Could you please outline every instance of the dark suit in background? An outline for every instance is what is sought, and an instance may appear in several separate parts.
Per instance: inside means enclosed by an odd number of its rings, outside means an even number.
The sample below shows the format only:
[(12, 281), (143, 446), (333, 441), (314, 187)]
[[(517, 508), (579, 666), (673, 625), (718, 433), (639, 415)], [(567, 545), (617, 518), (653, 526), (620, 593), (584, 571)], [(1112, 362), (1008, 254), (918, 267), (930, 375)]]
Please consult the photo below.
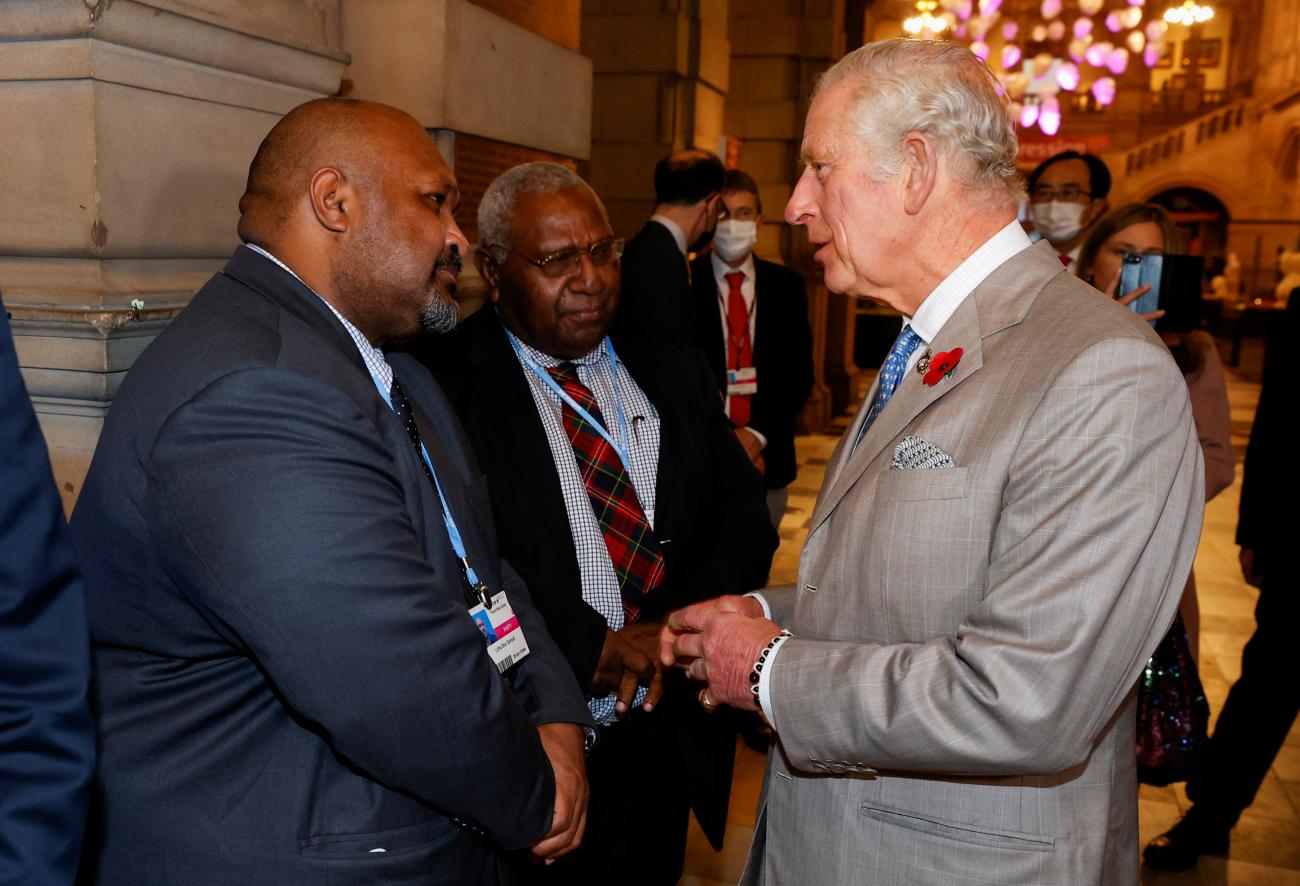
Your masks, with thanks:
[(76, 873), (85, 818), (87, 790), (94, 764), (94, 739), (87, 699), (89, 657), (83, 584), (77, 570), (43, 438), (21, 377), (7, 317), (0, 301), (0, 883), (4, 886), (52, 886), (71, 883)]
[[(812, 342), (805, 285), (802, 276), (789, 268), (755, 257), (755, 296), (753, 357), (759, 386), (751, 401), (750, 426), (766, 437), (764, 482), (768, 489), (783, 489), (795, 479), (797, 471), (794, 443), (796, 421), (813, 387)], [(696, 315), (694, 343), (706, 356), (720, 392), (725, 396), (727, 361), (725, 329), (719, 307), (719, 291), (710, 255), (692, 262), (692, 307)]]
[(1259, 585), (1255, 631), (1243, 651), (1241, 675), (1229, 692), (1211, 738), (1205, 771), (1187, 784), (1188, 797), (1195, 801), (1185, 820), (1207, 828), (1226, 831), (1250, 805), (1300, 711), (1300, 682), (1282, 675), (1295, 672), (1294, 629), (1300, 618), (1300, 597), (1296, 591), (1294, 555), (1294, 503), (1300, 491), (1300, 464), (1294, 455), (1294, 436), (1288, 432), (1286, 414), (1295, 399), (1287, 361), (1300, 333), (1300, 289), (1293, 291), (1282, 319), (1268, 342), (1262, 387), (1243, 469), (1236, 543), (1255, 552), (1254, 563)]
[[(747, 591), (763, 585), (778, 541), (765, 513), (760, 483), (724, 418), (709, 375), (693, 351), (632, 336), (613, 336), (616, 353), (659, 414), (661, 424), (654, 528), (667, 563), (664, 583), (646, 597), (641, 609), (642, 620), (662, 618), (668, 611), (705, 598)], [(580, 572), (563, 495), (548, 440), (528, 384), (494, 309), (489, 305), (461, 324), (455, 348), (428, 349), (439, 379), (460, 416), (487, 477), (503, 553), (520, 572), (581, 685), (590, 687), (608, 628), (604, 618), (583, 600)], [(626, 882), (661, 882), (664, 865), (680, 864), (687, 798), (710, 842), (722, 846), (734, 752), (735, 732), (726, 714), (705, 715), (695, 701), (695, 688), (673, 673), (660, 705), (651, 715), (634, 708), (629, 723), (609, 727), (589, 762), (593, 798), (585, 849), (601, 841), (623, 842), (634, 855), (625, 858)], [(601, 780), (623, 778), (637, 790), (632, 820), (608, 821), (597, 811)]]
[[(555, 784), (534, 723), (589, 721), (581, 694), (516, 576), (498, 556), (484, 482), (448, 405), (426, 370), (398, 354), (392, 358), (475, 569), (491, 588), (507, 590), (533, 653), (503, 678), (483, 650), (436, 497), (402, 425), (378, 393), (354, 342), (325, 303), (287, 272), (245, 246), (138, 360), (113, 404), (71, 527), (88, 579), (101, 743), (102, 843), (93, 864), (99, 883), (138, 886), (494, 883), (498, 877), (492, 845), (519, 850), (545, 834), (551, 819)], [(456, 818), (487, 833), (472, 836)]]
[(690, 302), (690, 280), (687, 261), (671, 231), (653, 218), (627, 243), (621, 261), (621, 287), (619, 307), (613, 330), (621, 334), (632, 333), (654, 338), (663, 337), (677, 343), (690, 343), (693, 339), (695, 318)]

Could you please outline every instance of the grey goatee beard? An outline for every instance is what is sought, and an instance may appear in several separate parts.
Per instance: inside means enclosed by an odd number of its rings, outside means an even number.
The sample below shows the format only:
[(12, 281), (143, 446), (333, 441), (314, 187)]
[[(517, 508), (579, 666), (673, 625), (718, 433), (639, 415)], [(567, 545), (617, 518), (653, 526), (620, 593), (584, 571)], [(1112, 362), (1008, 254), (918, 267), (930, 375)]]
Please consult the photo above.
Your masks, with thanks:
[(438, 290), (432, 303), (421, 311), (420, 320), (423, 330), (430, 333), (445, 334), (454, 331), (458, 323), (458, 307), (454, 300), (443, 297), (442, 290)]

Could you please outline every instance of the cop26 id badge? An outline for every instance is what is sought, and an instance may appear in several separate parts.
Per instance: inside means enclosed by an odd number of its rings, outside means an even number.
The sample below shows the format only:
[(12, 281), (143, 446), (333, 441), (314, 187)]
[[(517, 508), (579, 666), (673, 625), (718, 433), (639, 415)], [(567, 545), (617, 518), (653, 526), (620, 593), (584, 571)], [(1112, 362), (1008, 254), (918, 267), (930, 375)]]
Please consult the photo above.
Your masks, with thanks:
[(530, 651), (521, 626), (503, 590), (491, 595), (492, 604), (490, 610), (481, 603), (469, 609), (468, 613), (482, 635), (490, 657), (502, 674), (527, 656)]
[(757, 372), (755, 367), (743, 367), (745, 368), (727, 370), (727, 394), (732, 396), (739, 395), (752, 395), (757, 393)]

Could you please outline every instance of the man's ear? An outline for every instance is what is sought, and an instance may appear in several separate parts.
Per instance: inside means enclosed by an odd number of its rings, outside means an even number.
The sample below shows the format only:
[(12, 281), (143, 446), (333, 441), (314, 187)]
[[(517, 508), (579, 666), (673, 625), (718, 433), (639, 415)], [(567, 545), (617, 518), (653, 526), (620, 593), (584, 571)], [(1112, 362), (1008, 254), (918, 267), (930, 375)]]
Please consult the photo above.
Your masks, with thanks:
[(332, 167), (325, 167), (316, 171), (310, 180), (309, 191), (312, 209), (319, 225), (334, 233), (345, 233), (349, 228), (351, 220), (349, 216), (355, 209), (354, 199), (355, 193), (351, 185), (340, 171)]
[(478, 248), (474, 254), (474, 263), (485, 285), (488, 299), (495, 303), (499, 300), (499, 292), (500, 270), (494, 258), (483, 248)]
[(922, 133), (913, 131), (904, 136), (902, 148), (904, 159), (904, 167), (902, 172), (903, 208), (910, 215), (916, 215), (922, 210), (933, 191), (938, 177), (938, 157), (931, 140)]

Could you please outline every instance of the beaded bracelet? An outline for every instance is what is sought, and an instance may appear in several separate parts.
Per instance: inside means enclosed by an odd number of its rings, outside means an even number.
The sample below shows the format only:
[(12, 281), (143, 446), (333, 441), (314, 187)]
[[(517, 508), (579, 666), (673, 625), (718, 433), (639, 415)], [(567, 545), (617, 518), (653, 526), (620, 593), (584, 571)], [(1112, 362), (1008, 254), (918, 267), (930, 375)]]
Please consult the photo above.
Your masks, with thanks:
[(781, 642), (793, 636), (792, 632), (783, 629), (780, 633), (771, 640), (759, 655), (749, 676), (750, 687), (755, 705), (761, 712), (762, 708), (760, 698), (760, 685), (761, 675), (767, 660), (773, 649)]

